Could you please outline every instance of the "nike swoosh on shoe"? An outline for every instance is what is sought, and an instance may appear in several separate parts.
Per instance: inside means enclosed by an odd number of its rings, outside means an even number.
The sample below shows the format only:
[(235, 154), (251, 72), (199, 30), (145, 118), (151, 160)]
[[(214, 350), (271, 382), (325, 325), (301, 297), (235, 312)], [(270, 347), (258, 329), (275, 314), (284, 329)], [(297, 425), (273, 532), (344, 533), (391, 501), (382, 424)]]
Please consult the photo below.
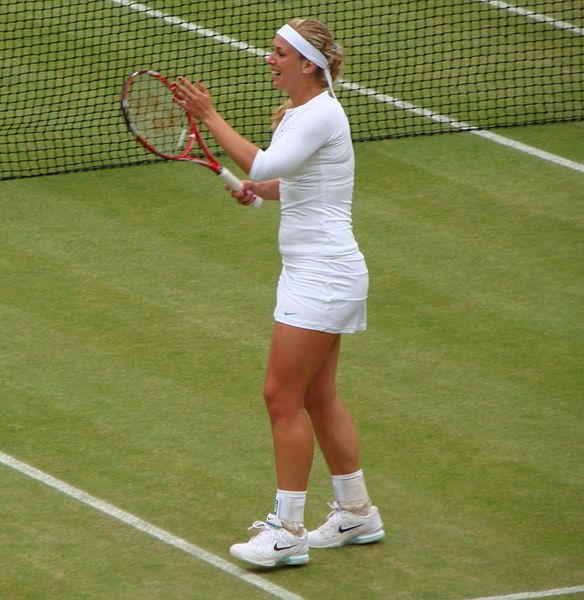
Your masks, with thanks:
[(359, 524), (354, 526), (348, 527), (339, 526), (338, 530), (341, 534), (346, 532), (360, 527), (364, 525), (364, 523)]
[(289, 549), (296, 547), (296, 545), (294, 545), (279, 547), (277, 542), (276, 542), (273, 547), (273, 550), (276, 551), (281, 551)]

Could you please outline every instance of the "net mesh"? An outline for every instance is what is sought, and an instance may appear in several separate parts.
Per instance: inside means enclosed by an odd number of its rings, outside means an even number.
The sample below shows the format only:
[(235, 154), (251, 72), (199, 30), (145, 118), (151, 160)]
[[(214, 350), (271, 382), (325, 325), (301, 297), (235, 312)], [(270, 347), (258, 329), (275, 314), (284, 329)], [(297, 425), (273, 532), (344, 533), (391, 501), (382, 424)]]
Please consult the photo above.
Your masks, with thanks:
[(286, 3), (243, 0), (196, 2), (188, 0), (102, 0), (89, 2), (78, 0), (4, 0), (0, 17), (2, 27), (0, 73), (0, 178), (5, 179), (136, 164), (157, 160), (132, 139), (119, 112), (119, 95), (126, 75), (139, 68), (152, 68), (172, 78), (181, 75), (205, 81), (220, 111), (237, 130), (263, 148), (269, 144), (271, 112), (284, 98), (271, 87), (269, 70), (264, 61), (277, 28), (296, 16), (315, 17), (327, 23), (345, 48), (346, 62), (342, 81), (337, 84), (337, 94), (351, 121), (354, 141), (487, 128), (576, 120), (584, 118), (584, 78), (583, 74), (584, 6), (582, 2), (527, 0), (523, 9), (497, 0), (355, 0), (351, 2), (308, 0)]

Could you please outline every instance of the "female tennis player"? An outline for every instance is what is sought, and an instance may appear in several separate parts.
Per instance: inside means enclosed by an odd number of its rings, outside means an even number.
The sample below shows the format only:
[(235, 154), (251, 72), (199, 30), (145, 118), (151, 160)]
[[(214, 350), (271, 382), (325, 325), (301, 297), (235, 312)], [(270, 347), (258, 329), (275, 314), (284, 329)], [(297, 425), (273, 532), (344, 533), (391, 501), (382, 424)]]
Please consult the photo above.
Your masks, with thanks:
[[(342, 68), (343, 54), (327, 27), (319, 21), (295, 19), (276, 32), (272, 52), (267, 59), (274, 86), (290, 97), (275, 113), (272, 143), (265, 152), (239, 134), (217, 113), (205, 85), (178, 78), (174, 101), (206, 126), (225, 151), (250, 177), (242, 192), (231, 192), (241, 204), (250, 204), (255, 193), (265, 199), (280, 200), (281, 214), (279, 246), (282, 257), (282, 271), (278, 282), (274, 327), (264, 387), (264, 396), (272, 428), (277, 484), (274, 513), (249, 527), (261, 530), (249, 542), (232, 545), (231, 555), (258, 566), (294, 565), (307, 562), (309, 548), (333, 548), (348, 544), (364, 544), (382, 539), (384, 532), (378, 509), (370, 501), (360, 461), (358, 436), (352, 417), (336, 390), (336, 374), (342, 335), (366, 329), (367, 266), (353, 234), (351, 212), (354, 171), (354, 157), (348, 120), (334, 94), (333, 83)], [(330, 470), (335, 498), (325, 523), (308, 533), (303, 525), (307, 487), (313, 459), (314, 433)]]

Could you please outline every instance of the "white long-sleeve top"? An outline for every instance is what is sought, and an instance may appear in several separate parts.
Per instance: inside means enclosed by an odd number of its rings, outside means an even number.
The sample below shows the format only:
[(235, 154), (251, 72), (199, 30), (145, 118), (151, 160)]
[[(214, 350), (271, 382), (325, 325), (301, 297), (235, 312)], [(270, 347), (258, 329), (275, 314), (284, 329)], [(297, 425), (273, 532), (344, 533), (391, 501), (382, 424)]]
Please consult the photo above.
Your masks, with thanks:
[(269, 148), (256, 154), (249, 176), (256, 182), (280, 178), (280, 192), (281, 216), (279, 232), (279, 247), (283, 258), (304, 257), (337, 257), (352, 254), (359, 250), (352, 228), (352, 196), (354, 180), (354, 156), (348, 120), (340, 103), (325, 91), (305, 104), (288, 110), (274, 133)]

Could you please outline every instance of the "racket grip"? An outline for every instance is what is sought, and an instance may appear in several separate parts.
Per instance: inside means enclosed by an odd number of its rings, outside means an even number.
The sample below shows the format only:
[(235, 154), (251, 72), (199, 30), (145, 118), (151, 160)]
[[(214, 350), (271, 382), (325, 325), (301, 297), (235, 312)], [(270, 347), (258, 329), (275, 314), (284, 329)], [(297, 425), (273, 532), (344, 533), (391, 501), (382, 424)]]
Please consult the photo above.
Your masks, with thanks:
[[(230, 187), (234, 191), (240, 191), (243, 189), (243, 185), (241, 181), (232, 173), (225, 167), (222, 167), (218, 174)], [(257, 209), (261, 207), (263, 203), (263, 199), (256, 195), (251, 205), (253, 207)]]

